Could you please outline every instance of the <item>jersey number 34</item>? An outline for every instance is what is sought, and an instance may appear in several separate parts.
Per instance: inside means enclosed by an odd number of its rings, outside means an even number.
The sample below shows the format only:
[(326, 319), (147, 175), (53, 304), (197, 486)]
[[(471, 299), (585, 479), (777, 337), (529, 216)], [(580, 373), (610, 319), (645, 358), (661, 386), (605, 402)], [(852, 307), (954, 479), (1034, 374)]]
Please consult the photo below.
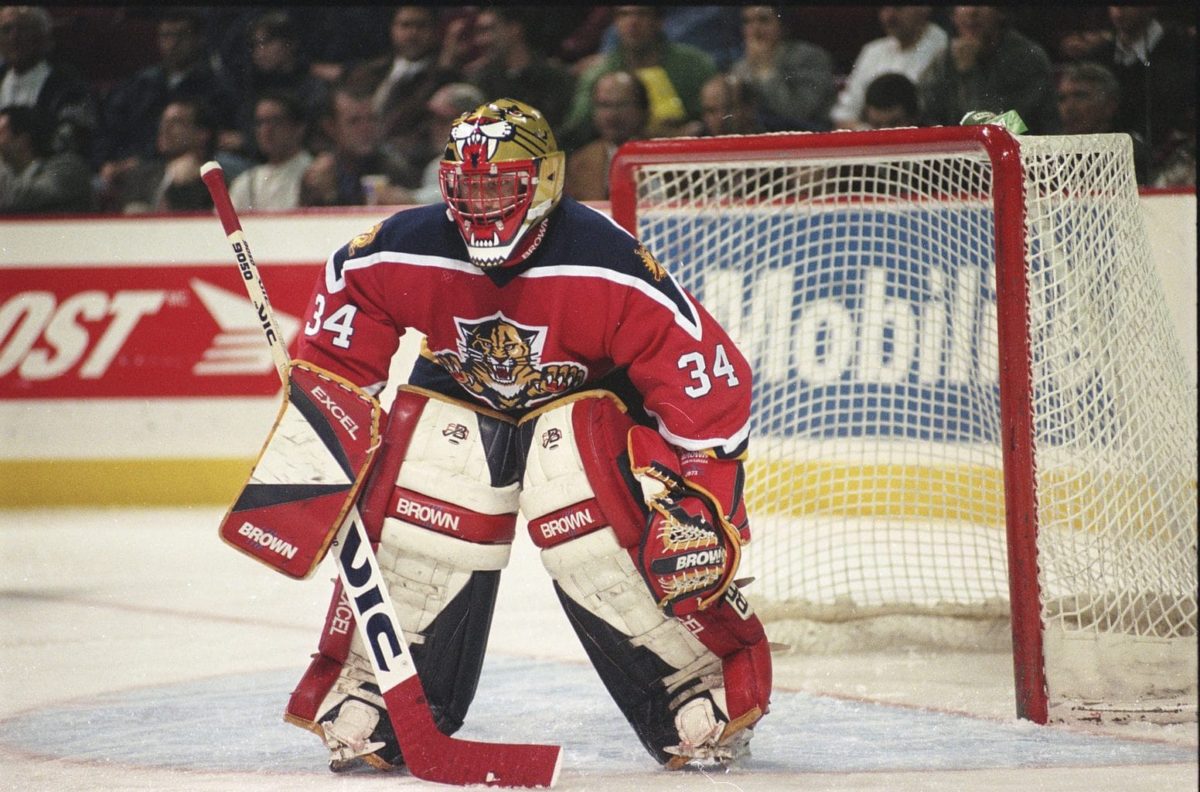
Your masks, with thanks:
[(308, 336), (314, 336), (323, 329), (332, 333), (334, 337), (331, 342), (335, 346), (345, 349), (349, 349), (354, 331), (353, 322), (357, 312), (357, 307), (352, 305), (344, 305), (333, 312), (328, 318), (324, 318), (324, 313), (326, 309), (326, 303), (324, 294), (316, 294), (313, 315), (311, 321), (304, 326), (304, 333)]
[(684, 388), (685, 394), (692, 398), (700, 398), (712, 390), (712, 377), (724, 378), (729, 387), (736, 387), (740, 382), (723, 346), (719, 344), (715, 347), (711, 370), (711, 375), (704, 357), (700, 352), (693, 352), (682, 355), (677, 362), (677, 368), (689, 371), (690, 378), (697, 383)]

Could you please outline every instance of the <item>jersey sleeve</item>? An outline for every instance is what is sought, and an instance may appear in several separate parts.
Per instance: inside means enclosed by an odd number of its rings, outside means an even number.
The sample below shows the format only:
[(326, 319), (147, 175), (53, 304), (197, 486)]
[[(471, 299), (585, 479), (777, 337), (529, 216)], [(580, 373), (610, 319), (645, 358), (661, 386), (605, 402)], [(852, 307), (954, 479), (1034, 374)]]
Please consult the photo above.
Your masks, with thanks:
[(388, 310), (388, 286), (379, 268), (356, 267), (355, 263), (371, 253), (370, 245), (379, 226), (356, 238), (333, 253), (327, 261), (315, 286), (306, 311), (297, 357), (316, 364), (347, 379), (375, 396), (385, 388), (392, 357), (398, 347), (404, 328)]
[(611, 344), (614, 362), (627, 368), (630, 381), (643, 397), (646, 411), (658, 421), (660, 433), (673, 445), (689, 451), (710, 450), (724, 459), (743, 455), (749, 431), (752, 376), (748, 362), (719, 323), (639, 245), (633, 253), (644, 261), (649, 276), (638, 279), (624, 301), (624, 310)]

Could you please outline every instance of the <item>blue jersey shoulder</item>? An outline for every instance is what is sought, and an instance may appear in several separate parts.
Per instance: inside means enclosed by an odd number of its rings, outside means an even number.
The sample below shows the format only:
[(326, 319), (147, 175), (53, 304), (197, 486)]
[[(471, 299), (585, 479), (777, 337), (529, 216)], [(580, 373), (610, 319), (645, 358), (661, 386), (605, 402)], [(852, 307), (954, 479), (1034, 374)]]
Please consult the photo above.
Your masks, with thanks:
[(546, 248), (537, 255), (536, 267), (593, 267), (603, 269), (640, 282), (643, 288), (654, 290), (671, 302), (687, 319), (698, 323), (691, 302), (677, 283), (649, 249), (607, 216), (572, 199), (564, 197), (551, 220), (552, 224), (544, 244)]
[(400, 252), (466, 260), (466, 250), (454, 224), (447, 218), (444, 204), (414, 206), (395, 213), (365, 232), (354, 237), (335, 254), (335, 258), (340, 261), (372, 255), (384, 251)]
[(551, 219), (551, 227), (544, 242), (545, 248), (538, 257), (542, 266), (568, 265), (601, 267), (631, 275), (635, 273), (635, 251), (639, 244), (636, 239), (605, 215), (570, 198), (564, 196)]

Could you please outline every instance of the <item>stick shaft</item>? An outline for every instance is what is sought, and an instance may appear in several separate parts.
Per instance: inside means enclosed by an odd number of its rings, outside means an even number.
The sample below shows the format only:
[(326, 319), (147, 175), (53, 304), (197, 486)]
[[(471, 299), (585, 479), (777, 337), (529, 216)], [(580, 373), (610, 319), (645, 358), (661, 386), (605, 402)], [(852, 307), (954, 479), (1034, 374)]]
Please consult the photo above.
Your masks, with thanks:
[(273, 310), (270, 305), (265, 285), (244, 234), (237, 214), (231, 202), (221, 166), (213, 160), (201, 167), (201, 177), (211, 194), (219, 218), (242, 276), (245, 287), (258, 316), (260, 325), (266, 337), (273, 362), (282, 381), (286, 386), (289, 361), (286, 341), (279, 327)]

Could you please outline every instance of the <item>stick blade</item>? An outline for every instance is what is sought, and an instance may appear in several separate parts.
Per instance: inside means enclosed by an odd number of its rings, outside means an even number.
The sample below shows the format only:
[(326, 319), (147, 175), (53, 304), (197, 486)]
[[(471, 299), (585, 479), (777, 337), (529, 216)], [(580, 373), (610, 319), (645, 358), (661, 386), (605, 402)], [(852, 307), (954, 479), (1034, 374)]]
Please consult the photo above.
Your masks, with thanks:
[(394, 725), (404, 724), (395, 730), (405, 762), (413, 776), (425, 780), (462, 786), (476, 784), (515, 788), (552, 787), (556, 782), (561, 765), (562, 747), (550, 745), (494, 743), (457, 739), (441, 733), (434, 723), (418, 677), (413, 676), (382, 694)]

